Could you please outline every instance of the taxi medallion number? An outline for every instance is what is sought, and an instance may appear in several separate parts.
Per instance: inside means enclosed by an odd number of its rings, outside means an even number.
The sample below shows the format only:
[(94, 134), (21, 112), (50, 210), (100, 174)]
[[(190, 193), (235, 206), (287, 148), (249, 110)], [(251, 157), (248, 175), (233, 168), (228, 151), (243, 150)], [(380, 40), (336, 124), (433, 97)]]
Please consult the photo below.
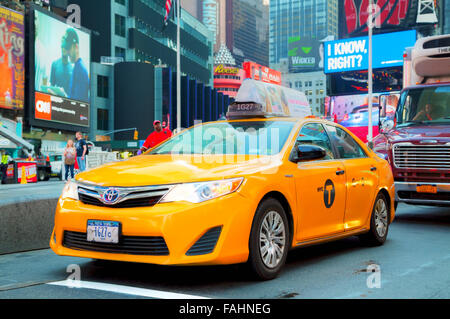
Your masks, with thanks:
[(119, 222), (109, 221), (103, 221), (89, 220), (87, 224), (87, 242), (114, 243), (119, 243)]
[(419, 193), (431, 193), (436, 194), (437, 192), (437, 186), (435, 185), (417, 185), (416, 190)]

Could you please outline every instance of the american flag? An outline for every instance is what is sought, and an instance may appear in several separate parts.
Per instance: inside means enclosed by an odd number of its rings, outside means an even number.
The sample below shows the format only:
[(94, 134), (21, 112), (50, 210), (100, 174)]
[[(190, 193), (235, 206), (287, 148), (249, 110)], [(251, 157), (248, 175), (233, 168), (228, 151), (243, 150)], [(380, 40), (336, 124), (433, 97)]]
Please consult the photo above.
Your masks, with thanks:
[(167, 25), (167, 22), (169, 18), (169, 15), (171, 10), (172, 4), (172, 3), (177, 0), (166, 0), (165, 7), (165, 13), (164, 20), (164, 24)]

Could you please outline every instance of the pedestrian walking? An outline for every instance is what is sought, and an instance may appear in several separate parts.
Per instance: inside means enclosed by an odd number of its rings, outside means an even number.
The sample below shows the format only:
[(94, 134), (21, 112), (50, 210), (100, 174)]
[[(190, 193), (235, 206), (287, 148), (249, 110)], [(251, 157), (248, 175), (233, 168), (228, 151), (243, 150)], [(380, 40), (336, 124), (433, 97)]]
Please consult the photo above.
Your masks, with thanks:
[(65, 180), (68, 180), (69, 171), (70, 171), (70, 175), (72, 180), (74, 177), (74, 168), (76, 160), (77, 152), (74, 146), (73, 140), (69, 139), (63, 153), (65, 169)]
[(76, 137), (77, 141), (75, 145), (77, 158), (76, 158), (78, 166), (79, 166), (79, 171), (81, 172), (85, 171), (86, 167), (86, 160), (85, 156), (87, 155), (87, 144), (85, 140), (84, 140), (81, 132), (76, 132)]

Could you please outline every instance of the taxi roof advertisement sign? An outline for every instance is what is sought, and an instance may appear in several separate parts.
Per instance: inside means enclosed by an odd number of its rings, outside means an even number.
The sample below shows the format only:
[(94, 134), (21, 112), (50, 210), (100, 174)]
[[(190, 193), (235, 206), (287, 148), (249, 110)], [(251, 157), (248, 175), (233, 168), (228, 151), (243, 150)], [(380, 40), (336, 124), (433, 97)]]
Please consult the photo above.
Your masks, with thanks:
[[(324, 73), (330, 73), (363, 70), (368, 69), (368, 45), (369, 47), (368, 37), (359, 37), (341, 40), (325, 42), (325, 60)], [(416, 41), (416, 30), (406, 31), (373, 35), (373, 69), (399, 66), (403, 66), (403, 53), (407, 47), (413, 47)]]
[(284, 116), (303, 117), (311, 115), (311, 110), (307, 98), (302, 92), (277, 85), (254, 80), (252, 79), (246, 79), (243, 82), (237, 94), (235, 101), (238, 103), (254, 103), (262, 105), (262, 112), (268, 116)]

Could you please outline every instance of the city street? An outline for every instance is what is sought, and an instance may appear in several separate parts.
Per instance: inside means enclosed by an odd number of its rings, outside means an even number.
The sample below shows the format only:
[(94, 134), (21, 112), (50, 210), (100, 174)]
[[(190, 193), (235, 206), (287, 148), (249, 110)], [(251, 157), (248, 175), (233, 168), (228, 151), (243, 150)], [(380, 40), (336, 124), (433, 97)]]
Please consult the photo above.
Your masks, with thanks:
[[(359, 298), (426, 298), (437, 299), (450, 298), (450, 275), (449, 271), (450, 253), (448, 246), (450, 239), (450, 209), (441, 207), (412, 206), (400, 204), (395, 221), (391, 226), (387, 242), (381, 247), (369, 248), (362, 246), (357, 238), (351, 238), (327, 244), (298, 249), (290, 252), (285, 268), (278, 278), (264, 282), (252, 281), (240, 266), (195, 267), (168, 267), (140, 264), (97, 261), (86, 259), (56, 256), (50, 249), (4, 255), (0, 255), (0, 299), (48, 299), (139, 298), (178, 299), (201, 298), (260, 299)], [(367, 288), (368, 277), (375, 275), (367, 272), (369, 264), (379, 266), (380, 287)], [(67, 282), (66, 279), (78, 279), (74, 274), (79, 266), (81, 282)]]

